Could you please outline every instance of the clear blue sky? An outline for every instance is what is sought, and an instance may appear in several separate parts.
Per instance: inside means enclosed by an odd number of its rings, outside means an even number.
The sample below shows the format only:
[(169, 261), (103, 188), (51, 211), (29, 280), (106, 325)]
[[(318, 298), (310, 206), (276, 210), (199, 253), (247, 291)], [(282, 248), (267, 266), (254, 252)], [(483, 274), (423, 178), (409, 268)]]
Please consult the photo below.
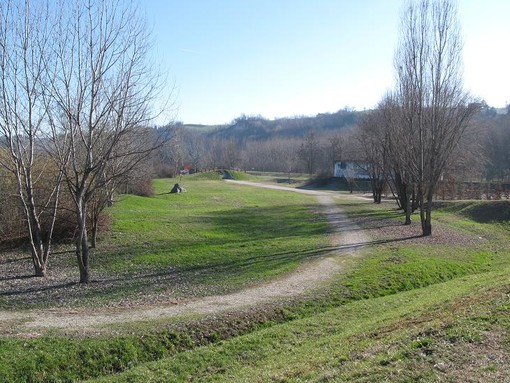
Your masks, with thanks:
[[(242, 114), (259, 115), (268, 118), (334, 112), (346, 106), (360, 110), (373, 108), (394, 82), (392, 62), (398, 38), (398, 28), (403, 0), (148, 0), (141, 3), (153, 32), (154, 46), (158, 61), (167, 74), (170, 86), (175, 85), (174, 98), (176, 103), (175, 118), (186, 123), (216, 124), (229, 122)], [(493, 107), (504, 107), (510, 100), (510, 56), (508, 45), (510, 38), (510, 0), (458, 0), (459, 16), (464, 38), (465, 87)]]

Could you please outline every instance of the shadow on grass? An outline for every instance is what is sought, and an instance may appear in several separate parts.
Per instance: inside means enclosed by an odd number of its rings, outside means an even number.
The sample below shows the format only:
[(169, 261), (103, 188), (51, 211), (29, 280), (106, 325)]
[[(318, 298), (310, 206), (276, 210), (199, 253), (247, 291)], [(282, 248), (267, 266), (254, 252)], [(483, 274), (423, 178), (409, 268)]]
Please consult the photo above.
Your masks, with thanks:
[[(68, 282), (64, 283), (49, 284), (44, 286), (33, 286), (20, 290), (15, 289), (0, 293), (0, 297), (5, 297), (21, 295), (29, 295), (33, 293), (42, 293), (46, 291), (59, 290), (65, 290), (65, 289), (78, 284), (77, 282)], [(40, 277), (30, 276), (27, 278), (38, 278)]]
[(35, 275), (33, 274), (25, 274), (23, 275), (17, 275), (5, 277), (0, 277), (0, 282), (7, 281), (22, 280), (24, 279), (35, 278)]
[[(373, 241), (332, 246), (328, 243), (314, 243), (301, 247), (299, 239), (308, 236), (320, 236), (328, 232), (344, 232), (361, 230), (341, 213), (330, 213), (322, 219), (309, 213), (311, 209), (317, 209), (318, 205), (300, 206), (243, 207), (201, 217), (184, 217), (185, 225), (201, 220), (198, 229), (207, 227), (193, 239), (185, 233), (175, 239), (150, 240), (144, 243), (128, 243), (118, 246), (92, 252), (92, 283), (87, 286), (79, 286), (73, 278), (77, 278), (75, 273), (64, 278), (49, 279), (45, 282), (34, 279), (33, 283), (14, 284), (10, 287), (5, 285), (20, 275), (7, 275), (0, 280), (7, 282), (0, 290), (0, 297), (9, 297), (22, 304), (36, 305), (41, 304), (64, 305), (69, 302), (85, 299), (114, 300), (133, 294), (153, 293), (160, 291), (177, 296), (204, 295), (228, 292), (239, 288), (240, 284), (264, 279), (290, 270), (308, 261), (322, 257), (347, 253), (358, 248), (411, 239), (415, 237)], [(155, 263), (136, 263), (139, 258), (149, 254), (154, 255)], [(279, 242), (275, 248), (264, 245), (274, 240)], [(73, 250), (58, 252), (63, 256)], [(59, 262), (55, 262), (54, 266), (65, 267)], [(373, 212), (367, 211), (365, 215), (370, 216)], [(331, 225), (327, 227), (325, 217)], [(27, 279), (31, 276), (20, 276)]]

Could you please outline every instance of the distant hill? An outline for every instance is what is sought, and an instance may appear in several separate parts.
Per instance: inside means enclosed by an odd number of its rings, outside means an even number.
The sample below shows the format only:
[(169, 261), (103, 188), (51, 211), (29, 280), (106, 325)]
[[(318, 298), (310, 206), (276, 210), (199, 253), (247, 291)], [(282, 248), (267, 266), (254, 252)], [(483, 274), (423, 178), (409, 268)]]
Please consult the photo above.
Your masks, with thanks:
[(182, 126), (187, 129), (203, 133), (209, 133), (216, 130), (221, 128), (224, 125), (213, 125), (193, 124), (183, 124)]
[[(230, 124), (218, 125), (186, 124), (178, 123), (183, 127), (191, 131), (200, 132), (210, 138), (217, 138), (232, 139), (239, 143), (241, 143), (251, 140), (257, 141), (264, 140), (268, 140), (275, 137), (282, 138), (303, 138), (307, 133), (313, 132), (319, 135), (330, 132), (336, 132), (345, 128), (355, 126), (359, 119), (368, 111), (356, 111), (348, 109), (343, 109), (333, 113), (322, 113), (315, 116), (299, 116), (275, 119), (273, 120), (266, 119), (261, 116), (249, 116), (243, 115), (233, 120)], [(482, 102), (480, 113), (478, 119), (487, 121), (491, 120), (495, 121), (502, 118), (506, 118), (510, 109), (509, 107), (496, 109)]]
[(219, 137), (229, 139), (233, 139), (238, 142), (244, 142), (248, 140), (264, 140), (276, 137), (286, 137), (291, 138), (304, 136), (310, 132), (321, 133), (338, 130), (355, 125), (357, 121), (364, 112), (348, 110), (341, 110), (334, 113), (329, 113), (319, 114), (315, 116), (301, 116), (269, 120), (259, 116), (242, 116), (233, 120), (231, 124), (221, 125), (210, 125), (182, 124), (185, 128), (196, 131), (200, 131), (210, 137)]

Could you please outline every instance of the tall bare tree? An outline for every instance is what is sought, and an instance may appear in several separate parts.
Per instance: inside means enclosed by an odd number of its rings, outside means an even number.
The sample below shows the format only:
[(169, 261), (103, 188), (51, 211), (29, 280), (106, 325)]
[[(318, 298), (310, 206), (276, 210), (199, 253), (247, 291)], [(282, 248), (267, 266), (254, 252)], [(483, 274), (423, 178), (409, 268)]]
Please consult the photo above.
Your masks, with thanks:
[(229, 169), (234, 169), (239, 167), (240, 161), (240, 149), (238, 144), (235, 140), (231, 138), (232, 139), (224, 140), (223, 144), (222, 157), (222, 166), (226, 166)]
[[(0, 157), (0, 164), (14, 174), (17, 184), (17, 192), (25, 217), (35, 276), (45, 276), (50, 252), (52, 235), (57, 209), (61, 175), (58, 171), (51, 177), (41, 176), (49, 170), (45, 165), (44, 153), (40, 144), (40, 135), (45, 126), (47, 115), (47, 105), (44, 96), (44, 83), (52, 80), (48, 75), (45, 59), (50, 48), (50, 38), (51, 18), (48, 11), (49, 4), (45, 2), (35, 2), (27, 1), (5, 1), (0, 3), (0, 128), (7, 155)], [(48, 183), (49, 177), (54, 179)]]
[(411, 214), (417, 209), (416, 193), (415, 189), (416, 183), (414, 178), (412, 172), (408, 170), (409, 164), (409, 159), (401, 148), (404, 144), (401, 135), (400, 137), (402, 127), (401, 108), (398, 104), (396, 97), (392, 94), (387, 94), (379, 104), (377, 112), (379, 121), (383, 125), (380, 127), (384, 132), (382, 142), (385, 147), (384, 151), (387, 164), (386, 174), (389, 186), (396, 197), (396, 201), (398, 205), (405, 213), (405, 225), (411, 225)]
[(298, 153), (298, 157), (304, 165), (307, 173), (311, 176), (315, 173), (319, 161), (319, 157), (321, 150), (320, 143), (315, 133), (310, 131), (304, 138), (302, 143), (299, 148)]
[(359, 120), (359, 129), (357, 136), (364, 153), (363, 160), (365, 169), (370, 176), (374, 203), (381, 203), (383, 190), (390, 172), (390, 135), (389, 122), (385, 118), (385, 112), (384, 105), (379, 105), (377, 109), (368, 112)]
[(462, 45), (455, 3), (449, 0), (422, 0), (409, 2), (402, 15), (400, 43), (395, 56), (395, 65), (397, 77), (396, 95), (398, 104), (399, 120), (396, 133), (401, 140), (401, 155), (405, 158), (406, 170), (416, 182), (423, 235), (432, 235), (431, 219), (432, 201), (438, 181), (451, 155), (465, 131), (469, 121), (476, 109), (470, 106), (472, 101), (469, 95), (463, 90), (461, 53)]
[(345, 145), (343, 137), (340, 134), (336, 133), (329, 137), (326, 145), (325, 146), (326, 154), (325, 159), (327, 168), (331, 168), (336, 161), (341, 159), (342, 157), (344, 146)]
[(122, 177), (151, 152), (158, 145), (149, 131), (142, 128), (154, 117), (151, 104), (160, 93), (160, 78), (148, 61), (150, 35), (143, 20), (139, 16), (139, 11), (130, 4), (120, 0), (87, 0), (72, 2), (62, 2), (58, 11), (58, 22), (54, 29), (53, 39), (55, 48), (46, 65), (53, 70), (54, 80), (47, 85), (46, 94), (52, 103), (49, 112), (51, 131), (51, 144), (48, 148), (64, 175), (64, 179), (74, 202), (77, 225), (77, 233), (75, 245), (81, 283), (89, 283), (89, 249), (87, 217), (89, 205), (98, 190), (108, 187), (115, 179)]

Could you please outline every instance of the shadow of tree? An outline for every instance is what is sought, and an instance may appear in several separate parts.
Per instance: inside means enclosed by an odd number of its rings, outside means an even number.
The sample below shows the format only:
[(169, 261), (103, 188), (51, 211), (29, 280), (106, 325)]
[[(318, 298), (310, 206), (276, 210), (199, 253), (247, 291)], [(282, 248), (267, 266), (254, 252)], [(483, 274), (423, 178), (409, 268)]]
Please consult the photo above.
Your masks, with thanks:
[[(93, 281), (87, 286), (79, 286), (71, 273), (63, 278), (47, 280), (42, 283), (40, 279), (32, 283), (15, 284), (11, 287), (5, 286), (0, 290), (0, 298), (14, 297), (25, 304), (37, 304), (42, 301), (58, 300), (63, 306), (69, 301), (81, 299), (112, 299), (133, 293), (140, 294), (149, 294), (159, 291), (165, 291), (178, 296), (212, 294), (228, 291), (228, 283), (238, 279), (255, 281), (267, 275), (272, 275), (287, 271), (305, 262), (322, 257), (346, 253), (359, 248), (394, 242), (410, 240), (418, 237), (414, 236), (332, 246), (326, 242), (307, 247), (289, 246), (289, 250), (282, 250), (281, 246), (273, 248), (262, 244), (275, 240), (289, 243), (295, 238), (314, 235), (321, 236), (327, 231), (342, 232), (361, 230), (341, 213), (331, 212), (320, 218), (312, 217), (313, 222), (305, 222), (303, 217), (308, 217), (310, 209), (318, 210), (319, 205), (293, 206), (290, 215), (288, 206), (264, 207), (242, 207), (200, 217), (201, 223), (206, 223), (207, 232), (192, 238), (184, 234), (179, 239), (142, 242), (96, 250), (92, 260)], [(155, 264), (141, 262), (131, 267), (132, 263), (147, 254), (156, 254)], [(18, 274), (1, 277), (0, 282), (31, 278), (31, 276)], [(371, 211), (361, 211), (361, 217), (378, 217)], [(184, 250), (191, 255), (189, 260), (176, 256)], [(62, 251), (55, 254), (65, 257), (74, 251)], [(119, 271), (110, 271), (113, 264), (121, 264)], [(184, 220), (193, 221), (197, 217), (189, 217)], [(387, 213), (380, 221), (388, 220)], [(325, 223), (326, 219), (330, 224), (327, 230)], [(226, 241), (225, 232), (230, 233)]]

